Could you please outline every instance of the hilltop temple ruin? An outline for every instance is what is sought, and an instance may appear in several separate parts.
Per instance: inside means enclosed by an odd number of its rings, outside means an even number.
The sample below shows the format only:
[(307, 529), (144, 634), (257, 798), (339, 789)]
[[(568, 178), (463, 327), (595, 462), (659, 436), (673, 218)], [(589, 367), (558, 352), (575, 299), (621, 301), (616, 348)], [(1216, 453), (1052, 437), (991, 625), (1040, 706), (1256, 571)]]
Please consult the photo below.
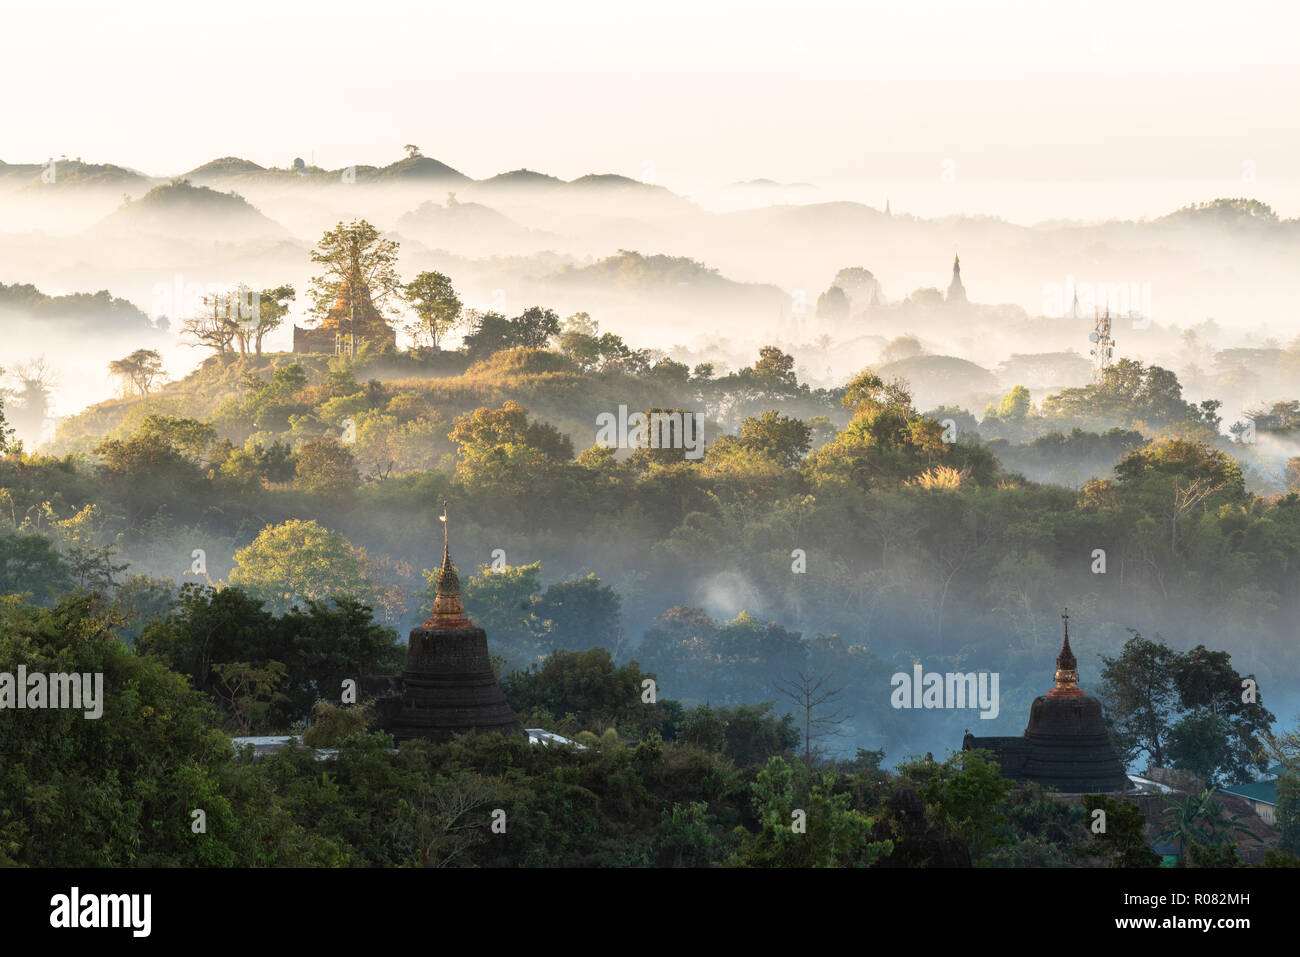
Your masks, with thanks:
[(1067, 793), (1123, 792), (1129, 788), (1129, 781), (1124, 767), (1110, 742), (1100, 702), (1078, 687), (1077, 661), (1070, 647), (1067, 612), (1064, 616), (1064, 643), (1057, 660), (1054, 688), (1033, 700), (1028, 726), (1021, 737), (976, 737), (967, 732), (963, 741), (963, 750), (986, 749), (995, 752), (1004, 776), (1020, 781), (1029, 781)]
[(295, 325), (293, 329), (293, 353), (350, 354), (353, 350), (353, 335), (358, 350), (368, 342), (391, 348), (396, 348), (396, 332), (373, 304), (369, 289), (365, 284), (359, 284), (354, 304), (350, 282), (344, 281), (340, 286), (334, 305), (316, 328), (305, 328)]

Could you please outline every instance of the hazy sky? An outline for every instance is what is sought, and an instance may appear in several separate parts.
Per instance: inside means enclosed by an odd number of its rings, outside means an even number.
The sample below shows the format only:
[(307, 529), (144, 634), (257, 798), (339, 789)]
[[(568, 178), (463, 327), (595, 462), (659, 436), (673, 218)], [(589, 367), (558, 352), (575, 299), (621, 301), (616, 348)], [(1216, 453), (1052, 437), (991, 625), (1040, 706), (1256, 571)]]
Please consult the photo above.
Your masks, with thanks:
[(668, 187), (691, 192), (758, 177), (807, 182), (920, 212), (995, 211), (1023, 218), (1162, 211), (1172, 202), (1245, 194), (1271, 201), (1286, 215), (1300, 215), (1300, 125), (1294, 120), (1299, 83), (1295, 52), (1300, 5), (1287, 2), (993, 2), (793, 3), (661, 0), (632, 4), (560, 1), (455, 3), (234, 0), (199, 7), (158, 0), (70, 3), (0, 7), (1, 160), (35, 162), (60, 153), (167, 175), (228, 154), (282, 166), (301, 155), (325, 166), (392, 162), (407, 141), (475, 178), (523, 166), (570, 178), (593, 171), (653, 176)]

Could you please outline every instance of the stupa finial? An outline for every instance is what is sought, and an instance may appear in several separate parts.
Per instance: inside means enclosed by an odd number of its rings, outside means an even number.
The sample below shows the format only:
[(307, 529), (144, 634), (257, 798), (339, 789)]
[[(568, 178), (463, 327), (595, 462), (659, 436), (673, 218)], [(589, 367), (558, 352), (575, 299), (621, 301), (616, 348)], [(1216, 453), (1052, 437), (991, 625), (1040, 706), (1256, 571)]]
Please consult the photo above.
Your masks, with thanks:
[(451, 561), (449, 551), (448, 508), (445, 499), (440, 520), (444, 526), (444, 550), (443, 561), (436, 580), (433, 608), (433, 615), (424, 623), (424, 627), (439, 628), (465, 628), (472, 627), (472, 623), (464, 616), (464, 609), (460, 594), (460, 584), (457, 572)]
[(1068, 628), (1069, 616), (1067, 607), (1062, 614), (1064, 635), (1062, 648), (1056, 662), (1057, 666), (1055, 676), (1056, 686), (1048, 693), (1048, 697), (1087, 697), (1078, 686), (1077, 660), (1070, 646)]

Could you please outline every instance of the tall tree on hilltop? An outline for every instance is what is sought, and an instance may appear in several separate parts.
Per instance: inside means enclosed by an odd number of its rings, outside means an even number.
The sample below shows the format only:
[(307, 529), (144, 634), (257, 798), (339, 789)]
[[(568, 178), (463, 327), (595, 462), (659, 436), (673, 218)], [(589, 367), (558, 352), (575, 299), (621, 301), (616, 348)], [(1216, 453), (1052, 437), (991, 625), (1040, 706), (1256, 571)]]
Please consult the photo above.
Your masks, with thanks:
[(404, 297), (414, 308), (417, 318), (410, 331), (417, 342), (428, 336), (434, 349), (439, 349), (439, 340), (462, 320), (462, 303), (455, 291), (449, 278), (440, 272), (426, 271), (419, 274), (403, 288)]
[(283, 285), (279, 287), (263, 289), (259, 296), (250, 332), (256, 355), (261, 357), (264, 337), (283, 324), (289, 309), (289, 302), (295, 300), (296, 292), (292, 286)]
[(190, 345), (211, 347), (223, 363), (233, 351), (232, 344), (240, 335), (240, 327), (238, 322), (239, 310), (232, 293), (215, 293), (203, 296), (201, 313), (182, 319), (182, 334), (196, 340)]
[(161, 355), (157, 350), (147, 349), (138, 349), (124, 358), (111, 361), (108, 366), (110, 374), (122, 381), (123, 392), (130, 389), (139, 395), (148, 395), (163, 372)]
[(363, 219), (346, 225), (339, 222), (334, 230), (326, 232), (311, 254), (312, 262), (323, 267), (321, 275), (312, 278), (309, 292), (313, 302), (312, 313), (320, 319), (326, 317), (341, 293), (346, 292), (349, 311), (349, 353), (356, 356), (356, 330), (363, 306), (360, 290), (366, 290), (375, 309), (382, 315), (385, 302), (400, 296), (402, 287), (396, 271), (398, 243), (382, 238), (375, 227)]

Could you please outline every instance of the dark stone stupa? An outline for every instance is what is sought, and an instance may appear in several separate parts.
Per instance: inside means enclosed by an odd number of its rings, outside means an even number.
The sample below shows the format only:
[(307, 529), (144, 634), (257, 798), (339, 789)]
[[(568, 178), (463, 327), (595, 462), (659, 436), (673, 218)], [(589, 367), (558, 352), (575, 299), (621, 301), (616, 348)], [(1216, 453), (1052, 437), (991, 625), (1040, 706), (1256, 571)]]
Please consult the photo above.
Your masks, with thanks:
[[(458, 576), (451, 562), (446, 532), (444, 527), (444, 557), (436, 584), (433, 613), (423, 624), (410, 632), (406, 666), (401, 675), (400, 703), (391, 699), (381, 711), (383, 725), (399, 742), (417, 737), (444, 743), (459, 734), (477, 733), (524, 734), (523, 729), (498, 683), (489, 656), (485, 631), (465, 617)], [(446, 523), (446, 505), (441, 520)]]
[(1109, 739), (1100, 703), (1078, 687), (1077, 661), (1069, 645), (1068, 613), (1063, 616), (1065, 624), (1064, 643), (1057, 660), (1056, 687), (1032, 702), (1028, 726), (1021, 737), (976, 737), (967, 732), (963, 742), (963, 750), (987, 749), (996, 753), (1003, 776), (1022, 781), (1030, 781), (1068, 793), (1124, 792), (1129, 786), (1128, 776)]

